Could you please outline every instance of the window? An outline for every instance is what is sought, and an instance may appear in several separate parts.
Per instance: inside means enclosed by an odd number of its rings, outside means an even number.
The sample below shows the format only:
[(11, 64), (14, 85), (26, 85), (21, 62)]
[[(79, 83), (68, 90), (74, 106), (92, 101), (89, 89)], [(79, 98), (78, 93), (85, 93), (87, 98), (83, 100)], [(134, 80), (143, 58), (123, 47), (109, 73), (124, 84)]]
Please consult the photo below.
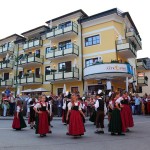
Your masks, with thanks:
[(100, 43), (100, 39), (99, 35), (94, 35), (96, 36), (93, 36), (85, 38), (85, 46), (87, 47), (88, 46), (95, 45)]
[(59, 50), (61, 50), (68, 49), (72, 47), (71, 40), (67, 40), (69, 41), (60, 42), (59, 45)]
[(63, 88), (57, 88), (57, 94), (59, 95), (63, 93)]
[(58, 64), (58, 68), (59, 72), (65, 71), (66, 72), (71, 72), (71, 61), (67, 61), (69, 62), (63, 62)]
[(46, 54), (48, 54), (48, 53), (52, 52), (52, 51), (51, 47), (47, 47), (46, 50)]
[(78, 87), (71, 87), (71, 93), (78, 93), (79, 92)]
[(9, 73), (4, 73), (4, 80), (9, 80)]
[(45, 67), (45, 75), (49, 75), (51, 73), (51, 69), (50, 66), (46, 66), (48, 67)]
[(69, 26), (71, 26), (71, 21), (70, 21), (63, 23), (58, 26), (59, 29), (63, 29)]
[(98, 62), (98, 58), (93, 58), (85, 60), (85, 67), (91, 66), (92, 65), (97, 62)]
[(39, 58), (40, 58), (40, 50), (36, 50), (35, 52), (35, 56)]

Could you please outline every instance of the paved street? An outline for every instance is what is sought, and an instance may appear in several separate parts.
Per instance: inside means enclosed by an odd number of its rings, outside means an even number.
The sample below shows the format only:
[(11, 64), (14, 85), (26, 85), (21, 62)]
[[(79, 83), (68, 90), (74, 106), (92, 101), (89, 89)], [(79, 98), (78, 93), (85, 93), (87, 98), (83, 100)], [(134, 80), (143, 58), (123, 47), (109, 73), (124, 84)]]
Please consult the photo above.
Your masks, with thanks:
[[(100, 135), (94, 134), (95, 126), (91, 123), (87, 121), (86, 125), (86, 129), (87, 131), (83, 137), (79, 138), (75, 138), (68, 136), (65, 135), (66, 131), (66, 126), (64, 126), (61, 122), (61, 120), (55, 120), (51, 123), (55, 126), (52, 129), (52, 134), (47, 135), (47, 137), (41, 138), (37, 135), (34, 134), (34, 130), (29, 129), (29, 127), (28, 127), (22, 131), (16, 131), (11, 128), (11, 126), (12, 120), (0, 120), (0, 150), (71, 150), (84, 150), (82, 149), (91, 150), (129, 150), (127, 149), (134, 150), (149, 150), (150, 146), (150, 116), (134, 116), (135, 126), (135, 127), (131, 129), (131, 132), (127, 133), (126, 136), (111, 136), (109, 132), (108, 134), (107, 127), (105, 129), (105, 133), (104, 135)], [(107, 126), (107, 119), (105, 119), (105, 126)]]

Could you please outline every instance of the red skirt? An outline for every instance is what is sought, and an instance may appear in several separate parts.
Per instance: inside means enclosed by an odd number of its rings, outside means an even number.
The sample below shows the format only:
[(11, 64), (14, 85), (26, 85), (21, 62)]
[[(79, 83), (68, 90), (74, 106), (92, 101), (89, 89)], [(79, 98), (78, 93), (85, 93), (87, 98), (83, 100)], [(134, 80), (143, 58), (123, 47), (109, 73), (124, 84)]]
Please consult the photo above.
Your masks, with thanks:
[(38, 118), (39, 116), (38, 120), (39, 118), (38, 123), (38, 134), (45, 134), (49, 132), (49, 128), (48, 117), (48, 113), (45, 111), (44, 111), (40, 114), (39, 114)]
[(150, 102), (147, 102), (147, 111), (149, 115), (150, 113)]
[(70, 113), (69, 128), (69, 134), (74, 136), (83, 135), (84, 135), (85, 130), (83, 122), (82, 117), (79, 111), (73, 110), (72, 109)]
[(12, 127), (14, 129), (20, 129), (21, 128), (20, 123), (20, 118), (17, 118), (17, 114), (16, 112), (13, 120)]
[(126, 132), (126, 129), (130, 127), (133, 127), (134, 125), (132, 114), (131, 109), (129, 105), (125, 105), (124, 103), (122, 110), (121, 108), (121, 113), (122, 127), (122, 131), (125, 132)]

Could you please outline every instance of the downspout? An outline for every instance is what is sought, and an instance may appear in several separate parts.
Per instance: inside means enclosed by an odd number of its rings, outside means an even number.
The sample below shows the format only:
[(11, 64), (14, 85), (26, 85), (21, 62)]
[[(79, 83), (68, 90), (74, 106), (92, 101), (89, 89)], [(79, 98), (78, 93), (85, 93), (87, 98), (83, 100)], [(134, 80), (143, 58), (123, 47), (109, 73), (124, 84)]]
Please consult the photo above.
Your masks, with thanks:
[(83, 17), (80, 17), (79, 24), (80, 22), (81, 32), (81, 38), (80, 36), (81, 40), (81, 63), (82, 67), (81, 65), (82, 72), (82, 76), (81, 80), (82, 78), (83, 88), (82, 86), (83, 89), (83, 93), (85, 89), (84, 88), (84, 79), (83, 75), (84, 77), (83, 65), (84, 67), (83, 62), (83, 44), (82, 33), (82, 29), (81, 18)]

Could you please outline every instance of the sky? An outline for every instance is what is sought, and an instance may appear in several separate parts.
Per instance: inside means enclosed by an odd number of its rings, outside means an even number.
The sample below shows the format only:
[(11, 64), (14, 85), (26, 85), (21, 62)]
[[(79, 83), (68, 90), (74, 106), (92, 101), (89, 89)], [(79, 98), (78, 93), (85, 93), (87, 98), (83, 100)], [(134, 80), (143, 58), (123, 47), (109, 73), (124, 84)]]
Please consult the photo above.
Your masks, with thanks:
[(150, 27), (149, 14), (150, 14), (149, 1), (147, 0), (73, 0), (20, 0), (0, 0), (0, 39), (1, 39), (10, 35), (15, 34), (13, 33), (21, 34), (21, 33), (45, 24), (45, 22), (52, 19), (68, 13), (76, 10), (81, 9), (86, 12), (89, 16), (104, 11), (114, 8), (118, 8), (124, 12), (129, 12), (139, 32), (142, 39), (142, 50), (138, 51), (138, 58), (149, 57), (150, 57), (149, 46), (149, 36), (150, 32), (149, 27)]

